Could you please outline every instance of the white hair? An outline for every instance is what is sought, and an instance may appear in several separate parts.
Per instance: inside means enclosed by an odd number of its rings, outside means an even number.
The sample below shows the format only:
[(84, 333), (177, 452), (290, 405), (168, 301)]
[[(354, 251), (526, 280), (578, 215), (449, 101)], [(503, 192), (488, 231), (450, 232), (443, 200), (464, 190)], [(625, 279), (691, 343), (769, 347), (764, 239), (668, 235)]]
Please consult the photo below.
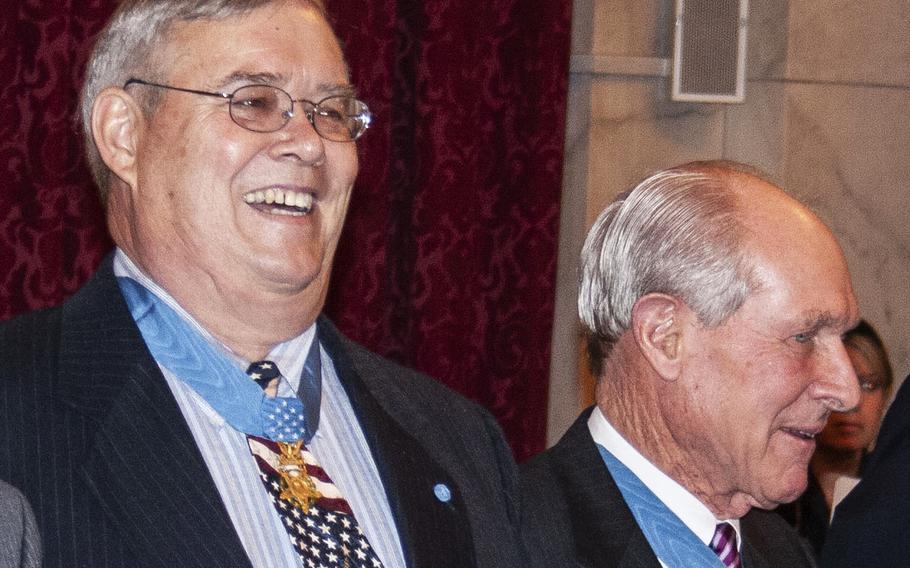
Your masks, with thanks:
[[(175, 23), (204, 19), (217, 20), (243, 15), (263, 6), (288, 0), (124, 0), (118, 7), (98, 37), (88, 61), (85, 79), (80, 98), (80, 117), (88, 164), (93, 178), (101, 193), (102, 201), (106, 202), (110, 172), (97, 150), (91, 130), (92, 109), (97, 95), (104, 89), (111, 86), (122, 87), (130, 77), (159, 82), (164, 78), (156, 56), (167, 43), (170, 30)], [(157, 100), (156, 94), (152, 92), (137, 97), (146, 115), (152, 111)], [(301, 0), (313, 6), (326, 16), (322, 0)]]
[(743, 173), (757, 177), (747, 165), (719, 162), (695, 162), (656, 173), (617, 197), (600, 215), (588, 233), (582, 252), (578, 301), (579, 316), (588, 334), (592, 369), (599, 375), (602, 362), (612, 346), (631, 326), (632, 310), (639, 298), (651, 293), (663, 293), (680, 299), (697, 314), (703, 324), (713, 326), (721, 324), (739, 308), (754, 288), (751, 270), (742, 250), (742, 226), (739, 218), (738, 199), (729, 186), (732, 174)]

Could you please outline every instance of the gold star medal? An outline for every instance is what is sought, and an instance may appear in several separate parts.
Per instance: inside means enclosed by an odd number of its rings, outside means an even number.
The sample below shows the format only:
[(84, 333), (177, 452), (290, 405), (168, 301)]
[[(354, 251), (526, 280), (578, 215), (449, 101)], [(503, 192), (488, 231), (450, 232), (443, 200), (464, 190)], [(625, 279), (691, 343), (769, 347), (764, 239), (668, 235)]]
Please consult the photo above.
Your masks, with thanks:
[(306, 513), (314, 502), (322, 496), (316, 488), (315, 483), (306, 470), (306, 465), (301, 453), (302, 439), (292, 443), (278, 442), (280, 452), (277, 470), (280, 476), (280, 491), (279, 498), (289, 502)]

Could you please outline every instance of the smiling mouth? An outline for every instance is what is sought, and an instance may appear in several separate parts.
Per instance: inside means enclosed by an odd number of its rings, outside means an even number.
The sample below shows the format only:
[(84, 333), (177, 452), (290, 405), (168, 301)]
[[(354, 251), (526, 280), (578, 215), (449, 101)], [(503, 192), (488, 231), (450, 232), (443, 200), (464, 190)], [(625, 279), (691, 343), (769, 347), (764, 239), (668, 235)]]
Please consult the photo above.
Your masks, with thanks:
[(277, 188), (268, 188), (270, 189), (251, 191), (243, 196), (244, 201), (258, 210), (271, 214), (293, 216), (303, 216), (308, 214), (313, 210), (315, 198), (312, 193), (306, 192), (285, 190)]
[(783, 431), (795, 437), (806, 440), (814, 440), (819, 432), (814, 430), (810, 431), (803, 430), (792, 428), (782, 428)]

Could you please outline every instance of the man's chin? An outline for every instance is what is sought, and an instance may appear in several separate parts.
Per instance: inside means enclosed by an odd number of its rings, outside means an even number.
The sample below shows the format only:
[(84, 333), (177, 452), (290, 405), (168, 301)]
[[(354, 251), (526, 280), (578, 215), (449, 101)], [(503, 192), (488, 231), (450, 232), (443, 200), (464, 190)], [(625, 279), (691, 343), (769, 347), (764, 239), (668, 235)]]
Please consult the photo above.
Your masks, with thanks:
[(323, 255), (310, 254), (310, 255), (283, 256), (279, 255), (263, 256), (258, 259), (256, 271), (261, 281), (260, 285), (277, 289), (282, 289), (292, 292), (300, 292), (316, 283), (322, 284), (327, 279), (319, 277), (323, 271)]
[(788, 471), (766, 476), (763, 483), (757, 484), (749, 494), (749, 503), (751, 507), (767, 510), (772, 510), (781, 505), (792, 502), (799, 498), (806, 489), (808, 481), (808, 468), (801, 468), (797, 467)]
[(772, 510), (781, 505), (793, 502), (801, 496), (807, 487), (807, 480), (804, 475), (802, 482), (779, 487), (765, 495), (761, 501), (757, 501), (756, 507), (768, 510)]

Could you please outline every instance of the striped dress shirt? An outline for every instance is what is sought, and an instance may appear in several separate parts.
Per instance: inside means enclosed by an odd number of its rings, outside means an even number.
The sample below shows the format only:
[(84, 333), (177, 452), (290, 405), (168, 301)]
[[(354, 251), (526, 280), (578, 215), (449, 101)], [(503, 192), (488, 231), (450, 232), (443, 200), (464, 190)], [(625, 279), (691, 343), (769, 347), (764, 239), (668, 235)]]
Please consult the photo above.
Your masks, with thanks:
[[(204, 400), (178, 377), (159, 364), (161, 370), (187, 423), (251, 562), (255, 568), (304, 567), (291, 544), (288, 534), (260, 479), (260, 473), (248, 447), (245, 434), (234, 429)], [(322, 349), (322, 398), (318, 431), (307, 446), (348, 501), (363, 531), (385, 568), (405, 568), (401, 544), (381, 479), (356, 416), (327, 353)], [(279, 396), (291, 396), (296, 392), (306, 357), (315, 335), (315, 323), (301, 335), (274, 347), (267, 358), (277, 364), (284, 377), (279, 388)], [(173, 298), (139, 269), (122, 250), (118, 249), (114, 259), (115, 276), (132, 278), (164, 301), (186, 320), (195, 331), (234, 360), (244, 371), (250, 362), (229, 351), (178, 305)]]

